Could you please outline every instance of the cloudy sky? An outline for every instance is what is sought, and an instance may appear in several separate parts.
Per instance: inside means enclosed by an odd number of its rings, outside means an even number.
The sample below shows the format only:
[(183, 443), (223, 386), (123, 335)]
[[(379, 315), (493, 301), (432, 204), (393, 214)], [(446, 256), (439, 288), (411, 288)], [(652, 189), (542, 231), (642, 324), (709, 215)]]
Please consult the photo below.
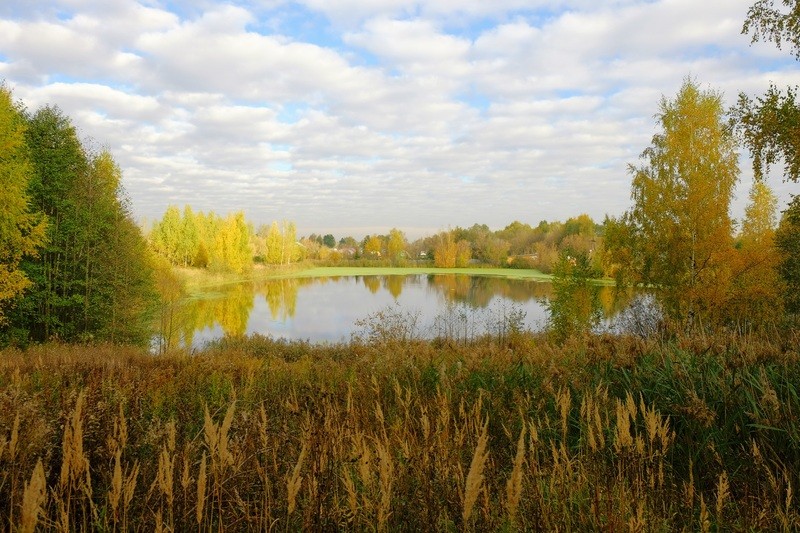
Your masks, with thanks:
[[(398, 227), (413, 238), (445, 228), (484, 223), (497, 230), (516, 219), (533, 224), (587, 213), (599, 221), (605, 214), (620, 215), (630, 204), (628, 167), (651, 142), (659, 98), (674, 96), (686, 76), (722, 93), (731, 105), (739, 93), (761, 94), (771, 81), (783, 86), (800, 82), (800, 64), (768, 44), (752, 44), (739, 32), (752, 0), (230, 0), (3, 0), (0, 4), (0, 77), (30, 109), (56, 103), (71, 117), (85, 139), (111, 150), (124, 172), (124, 183), (138, 220), (158, 219), (169, 204), (225, 213), (242, 209), (255, 224), (281, 219), (296, 221), (300, 233), (362, 234)], [(752, 173), (748, 158), (742, 157), (742, 180), (732, 214), (741, 217)], [(770, 181), (784, 203), (799, 185), (782, 183), (777, 173)]]

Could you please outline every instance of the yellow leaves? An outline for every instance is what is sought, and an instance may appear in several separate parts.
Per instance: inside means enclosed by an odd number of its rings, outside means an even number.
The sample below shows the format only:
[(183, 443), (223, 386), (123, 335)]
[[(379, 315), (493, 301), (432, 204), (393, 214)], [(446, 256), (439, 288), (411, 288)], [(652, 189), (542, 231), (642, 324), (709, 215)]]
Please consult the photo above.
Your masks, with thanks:
[(633, 235), (634, 261), (641, 265), (639, 274), (642, 281), (660, 286), (665, 290), (667, 311), (676, 318), (691, 318), (710, 304), (701, 298), (706, 288), (720, 283), (716, 270), (724, 268), (723, 257), (732, 244), (729, 207), (739, 171), (735, 140), (723, 120), (724, 112), (719, 94), (713, 91), (701, 91), (693, 80), (686, 80), (674, 100), (663, 99), (658, 117), (662, 131), (654, 136), (652, 145), (643, 152), (644, 167), (630, 167), (633, 179), (631, 196), (635, 204), (629, 215)]
[(742, 227), (742, 239), (746, 242), (762, 243), (772, 238), (776, 224), (777, 202), (777, 197), (768, 185), (762, 181), (755, 181), (749, 193), (749, 203), (745, 210), (745, 216)]
[(35, 256), (38, 249), (45, 241), (45, 221), (39, 216), (31, 212), (27, 188), (33, 172), (25, 151), (25, 127), (24, 120), (17, 106), (12, 101), (11, 92), (0, 85), (0, 207), (0, 268), (0, 324), (4, 320), (3, 304), (27, 288), (31, 283), (18, 267), (23, 256)]
[(468, 266), (472, 256), (470, 243), (463, 239), (456, 242), (452, 231), (439, 233), (436, 237), (436, 243), (434, 251), (434, 266), (441, 268), (462, 268)]

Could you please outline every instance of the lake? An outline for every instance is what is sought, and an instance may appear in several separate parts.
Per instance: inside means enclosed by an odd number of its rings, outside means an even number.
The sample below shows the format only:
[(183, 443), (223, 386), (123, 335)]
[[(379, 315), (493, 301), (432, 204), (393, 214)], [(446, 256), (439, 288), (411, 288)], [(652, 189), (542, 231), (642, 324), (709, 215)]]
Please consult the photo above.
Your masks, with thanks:
[[(256, 333), (289, 340), (307, 340), (313, 342), (340, 342), (364, 332), (365, 326), (381, 311), (395, 318), (414, 323), (414, 335), (427, 338), (454, 334), (472, 337), (485, 333), (510, 316), (521, 322), (524, 328), (536, 331), (545, 329), (548, 319), (547, 302), (553, 295), (553, 285), (548, 282), (485, 276), (416, 274), (380, 276), (374, 275), (275, 279), (219, 286), (183, 301), (162, 325), (166, 344), (197, 347), (218, 338)], [(596, 287), (598, 294), (597, 303), (605, 324), (609, 324), (628, 303), (617, 296), (613, 287)]]

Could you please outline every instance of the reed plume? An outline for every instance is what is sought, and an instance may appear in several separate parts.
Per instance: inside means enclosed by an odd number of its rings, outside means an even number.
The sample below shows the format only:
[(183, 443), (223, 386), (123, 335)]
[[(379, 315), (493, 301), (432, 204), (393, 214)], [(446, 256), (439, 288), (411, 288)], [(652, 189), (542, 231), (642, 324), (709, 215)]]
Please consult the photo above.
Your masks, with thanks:
[(483, 471), (488, 455), (487, 447), (488, 441), (488, 417), (483, 425), (482, 430), (475, 449), (466, 480), (464, 492), (464, 500), (462, 518), (464, 524), (468, 523), (483, 483), (484, 479)]

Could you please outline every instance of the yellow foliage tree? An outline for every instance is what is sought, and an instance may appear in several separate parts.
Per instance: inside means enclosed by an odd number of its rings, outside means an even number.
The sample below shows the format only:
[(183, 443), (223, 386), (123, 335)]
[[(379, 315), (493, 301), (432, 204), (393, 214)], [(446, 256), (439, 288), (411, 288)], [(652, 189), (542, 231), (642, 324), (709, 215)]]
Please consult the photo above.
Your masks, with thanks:
[(743, 331), (749, 331), (772, 323), (781, 316), (783, 309), (783, 284), (777, 270), (780, 259), (779, 253), (774, 244), (777, 207), (777, 198), (767, 184), (762, 181), (755, 181), (750, 192), (738, 248), (730, 252), (731, 281), (729, 289), (730, 295), (725, 305), (718, 307), (724, 321)]
[(27, 191), (28, 183), (31, 178), (32, 169), (26, 153), (25, 142), (25, 121), (21, 108), (13, 102), (11, 92), (0, 85), (0, 324), (4, 321), (6, 306), (31, 283), (19, 266), (23, 256), (37, 256), (38, 247), (45, 241), (45, 223), (41, 216), (32, 212)]
[(367, 238), (364, 247), (364, 254), (369, 257), (377, 258), (382, 256), (383, 248), (383, 240), (380, 236), (376, 235), (372, 235)]
[(450, 268), (455, 267), (456, 261), (457, 247), (451, 231), (439, 233), (436, 237), (436, 242), (434, 250), (434, 266), (441, 268)]
[(652, 145), (643, 152), (644, 166), (630, 168), (633, 178), (631, 195), (635, 205), (626, 216), (633, 262), (632, 266), (639, 281), (658, 287), (666, 310), (675, 319), (687, 321), (687, 325), (701, 324), (703, 315), (719, 304), (719, 292), (728, 278), (726, 260), (732, 246), (732, 224), (729, 214), (729, 206), (738, 176), (738, 157), (735, 140), (725, 121), (721, 95), (712, 91), (703, 91), (691, 80), (686, 80), (674, 100), (662, 99), (658, 116), (661, 129), (653, 138)]

